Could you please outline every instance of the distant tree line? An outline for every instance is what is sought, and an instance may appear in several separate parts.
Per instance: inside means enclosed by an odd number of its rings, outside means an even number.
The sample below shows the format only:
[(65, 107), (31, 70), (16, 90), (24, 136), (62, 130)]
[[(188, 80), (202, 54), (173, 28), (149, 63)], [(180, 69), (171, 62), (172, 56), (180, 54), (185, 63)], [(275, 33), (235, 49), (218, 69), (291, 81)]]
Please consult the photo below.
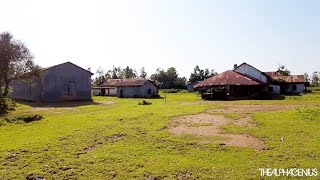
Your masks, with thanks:
[[(116, 79), (133, 78), (137, 78), (138, 76), (138, 74), (136, 70), (127, 66), (125, 68), (117, 67), (113, 67), (112, 69), (105, 71), (103, 68), (99, 67), (96, 73), (97, 76), (96, 77), (94, 80), (94, 85), (99, 85), (103, 83), (108, 79)], [(139, 77), (144, 78), (146, 78), (147, 75), (143, 68), (142, 67), (141, 72), (142, 72)]]
[[(304, 78), (306, 82), (310, 82), (310, 86), (316, 87), (320, 86), (320, 72), (318, 71), (314, 71), (316, 72), (313, 72), (311, 77), (307, 74), (309, 73), (304, 73)], [(278, 72), (282, 75), (283, 75), (287, 76), (291, 74), (291, 73), (285, 66), (281, 65), (278, 68), (277, 72)]]
[(308, 77), (310, 76), (306, 73), (304, 74), (305, 78), (306, 81), (311, 83), (309, 84), (314, 87), (319, 87), (320, 85), (320, 72), (318, 71), (314, 71), (316, 72), (313, 72), (311, 77)]

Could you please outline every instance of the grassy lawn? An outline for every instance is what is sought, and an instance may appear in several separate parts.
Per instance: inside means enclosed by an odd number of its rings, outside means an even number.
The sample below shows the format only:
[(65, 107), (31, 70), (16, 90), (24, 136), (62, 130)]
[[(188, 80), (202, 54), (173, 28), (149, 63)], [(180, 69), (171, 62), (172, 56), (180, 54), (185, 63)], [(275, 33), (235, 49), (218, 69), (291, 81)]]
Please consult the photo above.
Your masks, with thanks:
[[(7, 124), (0, 126), (0, 179), (24, 179), (29, 175), (44, 177), (48, 179), (133, 179), (189, 179), (255, 179), (260, 178), (259, 168), (320, 168), (320, 93), (316, 93), (299, 96), (289, 96), (284, 100), (213, 102), (203, 102), (198, 95), (191, 93), (177, 93), (175, 94), (166, 94), (167, 99), (148, 99), (153, 105), (137, 105), (144, 99), (121, 99), (113, 97), (94, 97), (94, 103), (82, 106), (46, 108), (36, 107), (32, 104), (19, 104), (17, 111), (13, 112), (11, 115), (25, 114), (30, 112), (42, 115), (43, 119), (35, 122), (18, 124)], [(266, 148), (258, 152), (250, 148), (225, 146), (213, 140), (208, 143), (202, 143), (210, 137), (190, 135), (172, 135), (166, 129), (170, 124), (170, 118), (183, 115), (200, 113), (209, 110), (221, 108), (229, 104), (248, 105), (252, 104), (285, 106), (290, 105), (301, 105), (301, 107), (288, 110), (265, 112), (258, 112), (250, 114), (257, 126), (253, 127), (238, 127), (234, 125), (227, 125), (222, 128), (225, 132), (239, 134), (243, 133), (251, 135), (264, 141)], [(241, 113), (228, 114), (229, 118), (241, 118)]]

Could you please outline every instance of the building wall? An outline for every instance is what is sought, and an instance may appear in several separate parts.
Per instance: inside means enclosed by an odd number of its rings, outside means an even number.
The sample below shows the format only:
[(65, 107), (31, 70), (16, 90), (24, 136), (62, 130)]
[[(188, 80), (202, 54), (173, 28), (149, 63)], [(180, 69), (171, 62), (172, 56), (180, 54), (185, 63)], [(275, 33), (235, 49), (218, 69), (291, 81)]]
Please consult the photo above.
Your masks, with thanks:
[(49, 102), (61, 101), (76, 100), (91, 100), (91, 74), (88, 72), (80, 68), (69, 63), (68, 63), (49, 69), (43, 77), (43, 100)]
[[(267, 88), (267, 92), (270, 94), (280, 94), (280, 86), (278, 85), (269, 85)], [(271, 92), (268, 90), (270, 86), (271, 88), (272, 86), (272, 92)]]
[(267, 83), (267, 76), (265, 75), (260, 71), (254, 68), (247, 64), (242, 64), (242, 65), (236, 68), (235, 71), (249, 76), (259, 80), (265, 83)]
[[(305, 87), (304, 83), (298, 83), (294, 84), (288, 84), (285, 90), (286, 93), (290, 93), (297, 94), (302, 93), (304, 91)], [(296, 90), (294, 90), (294, 87), (292, 86), (296, 85)]]
[(95, 88), (93, 89), (92, 90), (92, 94), (95, 96), (100, 96), (101, 94), (101, 89)]
[(16, 99), (26, 100), (35, 101), (41, 101), (42, 99), (42, 82), (41, 78), (37, 80), (33, 80), (31, 83), (29, 83), (25, 81), (12, 81), (10, 84), (11, 90), (9, 94), (9, 97)]
[(189, 92), (194, 92), (195, 91), (193, 86), (194, 86), (199, 82), (192, 82), (194, 83), (189, 83), (187, 86), (188, 93)]
[[(142, 86), (135, 86), (121, 87), (117, 87), (117, 96), (120, 97), (137, 98), (148, 98), (153, 97), (158, 95), (158, 89), (155, 85), (148, 81)], [(148, 89), (151, 89), (151, 93), (149, 95), (148, 93)], [(122, 95), (121, 93), (122, 90)]]
[(104, 87), (106, 88), (100, 87), (102, 88), (96, 88), (92, 89), (92, 91), (93, 95), (97, 96), (101, 96), (103, 94), (102, 92), (104, 88), (105, 94), (103, 95), (108, 96), (116, 96), (117, 94), (117, 88), (113, 87)]
[(117, 94), (117, 88), (108, 88), (105, 90), (105, 94), (108, 96), (116, 96)]

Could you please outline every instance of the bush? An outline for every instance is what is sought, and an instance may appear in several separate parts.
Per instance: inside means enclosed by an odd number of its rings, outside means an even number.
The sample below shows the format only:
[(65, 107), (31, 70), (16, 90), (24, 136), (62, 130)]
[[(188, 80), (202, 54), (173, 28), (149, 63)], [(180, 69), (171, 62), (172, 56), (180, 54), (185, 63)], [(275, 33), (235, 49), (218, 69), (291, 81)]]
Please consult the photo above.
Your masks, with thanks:
[(308, 87), (307, 90), (316, 91), (320, 91), (320, 87)]
[(10, 111), (11, 111), (15, 110), (16, 104), (12, 99), (8, 98), (3, 98), (5, 99), (0, 100), (0, 115), (2, 115), (8, 113)]
[(148, 101), (143, 100), (143, 101), (138, 103), (138, 105), (151, 105), (152, 103)]
[(165, 93), (177, 93), (181, 91), (180, 89), (166, 89), (162, 91)]
[(24, 114), (22, 115), (17, 115), (5, 116), (1, 118), (0, 119), (0, 125), (9, 124), (18, 124), (29, 123), (34, 121), (38, 121), (42, 119), (43, 117), (42, 115), (36, 114)]

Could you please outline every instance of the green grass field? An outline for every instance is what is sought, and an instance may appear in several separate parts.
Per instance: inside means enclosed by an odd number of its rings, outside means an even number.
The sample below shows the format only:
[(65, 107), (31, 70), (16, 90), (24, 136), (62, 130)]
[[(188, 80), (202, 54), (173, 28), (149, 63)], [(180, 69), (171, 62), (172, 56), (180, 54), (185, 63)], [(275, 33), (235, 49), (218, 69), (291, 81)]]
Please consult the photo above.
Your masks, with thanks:
[[(73, 107), (39, 108), (32, 104), (19, 104), (17, 111), (11, 113), (10, 116), (32, 113), (43, 115), (43, 119), (35, 122), (15, 124), (8, 123), (0, 125), (0, 179), (24, 179), (28, 177), (44, 177), (48, 179), (173, 179), (257, 179), (261, 178), (259, 168), (320, 168), (320, 93), (316, 93), (299, 96), (288, 96), (285, 100), (239, 101), (202, 103), (201, 97), (192, 93), (177, 93), (175, 94), (166, 94), (166, 102), (162, 99), (147, 99), (153, 105), (137, 105), (144, 99), (121, 99), (113, 97), (94, 97), (95, 103)], [(223, 126), (223, 130), (228, 133), (249, 134), (264, 141), (266, 148), (258, 152), (250, 148), (225, 146), (213, 140), (208, 143), (202, 142), (211, 137), (190, 135), (172, 135), (166, 129), (170, 124), (170, 118), (190, 114), (196, 114), (213, 109), (224, 109), (224, 104), (248, 105), (252, 104), (269, 105), (299, 105), (304, 106), (288, 110), (266, 112), (259, 112), (250, 114), (257, 127), (236, 127), (232, 125)], [(238, 113), (227, 116), (237, 118), (242, 115)], [(279, 140), (284, 137), (284, 141)]]

